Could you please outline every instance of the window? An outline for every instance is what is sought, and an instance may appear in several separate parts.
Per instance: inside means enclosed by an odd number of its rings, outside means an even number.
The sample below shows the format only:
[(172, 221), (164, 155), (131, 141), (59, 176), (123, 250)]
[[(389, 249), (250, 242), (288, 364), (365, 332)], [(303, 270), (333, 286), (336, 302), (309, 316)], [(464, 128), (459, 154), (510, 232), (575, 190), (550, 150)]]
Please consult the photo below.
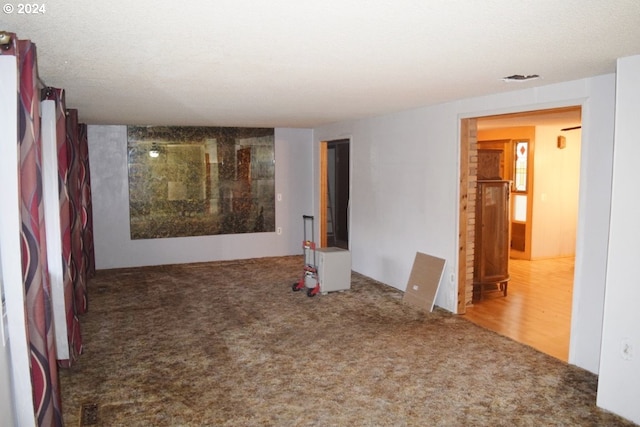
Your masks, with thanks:
[(514, 170), (514, 192), (527, 192), (528, 164), (528, 141), (515, 141)]

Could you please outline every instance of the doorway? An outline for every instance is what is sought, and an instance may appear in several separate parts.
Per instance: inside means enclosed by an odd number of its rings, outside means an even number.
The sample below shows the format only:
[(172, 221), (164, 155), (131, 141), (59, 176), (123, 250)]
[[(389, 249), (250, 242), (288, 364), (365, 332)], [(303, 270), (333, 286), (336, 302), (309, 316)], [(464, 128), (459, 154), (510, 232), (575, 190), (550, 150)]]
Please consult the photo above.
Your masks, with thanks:
[(321, 142), (320, 169), (321, 192), (320, 209), (320, 242), (322, 247), (338, 247), (349, 250), (350, 185), (350, 139), (345, 139)]
[[(526, 344), (536, 346), (531, 340), (550, 341), (550, 331), (564, 337), (565, 357), (559, 357), (557, 350), (553, 355), (564, 360), (568, 358), (576, 231), (578, 211), (578, 185), (580, 177), (581, 106), (561, 108), (462, 120), (461, 133), (461, 171), (459, 296), (466, 298), (458, 304), (458, 313), (468, 313), (469, 320), (474, 321), (483, 316), (484, 326)], [(509, 269), (512, 277), (509, 287), (509, 297), (496, 296), (484, 302), (473, 302), (473, 277), (468, 272), (474, 258), (473, 214), (475, 210), (475, 183), (478, 157), (494, 168), (497, 176), (516, 181), (515, 149), (522, 140), (527, 142), (529, 169), (517, 191), (512, 192), (512, 202), (514, 195), (526, 195), (526, 203), (518, 208), (527, 226), (518, 234), (514, 233), (514, 216), (510, 226), (511, 257)], [(561, 261), (548, 270), (555, 274), (561, 270), (556, 266), (561, 265), (565, 293), (559, 293), (551, 303), (564, 308), (560, 315), (551, 314), (548, 306), (540, 308), (541, 293), (535, 301), (527, 295), (542, 290), (541, 278), (546, 277), (545, 265), (552, 260)], [(558, 328), (566, 328), (566, 334), (561, 334), (548, 325), (544, 326), (535, 317), (546, 311), (545, 322), (550, 317), (560, 318), (562, 324)], [(560, 214), (572, 218), (572, 226), (558, 226), (566, 220)], [(515, 293), (514, 286), (523, 286), (519, 296)], [(547, 246), (555, 246), (556, 252), (547, 253)], [(556, 274), (549, 282), (560, 283)], [(516, 311), (511, 306), (521, 304)], [(564, 304), (554, 304), (562, 299)], [(538, 349), (549, 354), (543, 347)], [(559, 286), (552, 288), (558, 292)], [(496, 309), (487, 309), (490, 305)]]

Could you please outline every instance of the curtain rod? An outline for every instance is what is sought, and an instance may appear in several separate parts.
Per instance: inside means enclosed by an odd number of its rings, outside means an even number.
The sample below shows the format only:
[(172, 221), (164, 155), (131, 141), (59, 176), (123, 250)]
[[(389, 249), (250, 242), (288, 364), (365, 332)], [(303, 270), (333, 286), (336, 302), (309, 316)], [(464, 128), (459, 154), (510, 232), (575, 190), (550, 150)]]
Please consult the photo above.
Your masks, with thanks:
[(11, 38), (10, 33), (9, 33), (5, 31), (0, 31), (0, 46), (2, 46), (5, 50), (9, 48), (8, 46), (11, 42)]
[[(6, 31), (0, 31), (0, 46), (4, 49), (6, 50), (10, 48), (10, 44), (12, 43), (12, 38), (11, 33), (10, 33)], [(45, 88), (47, 87), (46, 83), (38, 76), (38, 80), (41, 85)]]
[(39, 83), (43, 86), (40, 89), (40, 99), (43, 100), (47, 100), (53, 93), (53, 89), (55, 88), (45, 85), (44, 83), (39, 77), (38, 79)]
[[(12, 38), (10, 33), (6, 31), (0, 31), (0, 48), (5, 49), (5, 50), (9, 49), (12, 42)], [(37, 80), (40, 86), (41, 94), (41, 99), (46, 99), (50, 95), (53, 88), (46, 84), (42, 78), (38, 74)]]

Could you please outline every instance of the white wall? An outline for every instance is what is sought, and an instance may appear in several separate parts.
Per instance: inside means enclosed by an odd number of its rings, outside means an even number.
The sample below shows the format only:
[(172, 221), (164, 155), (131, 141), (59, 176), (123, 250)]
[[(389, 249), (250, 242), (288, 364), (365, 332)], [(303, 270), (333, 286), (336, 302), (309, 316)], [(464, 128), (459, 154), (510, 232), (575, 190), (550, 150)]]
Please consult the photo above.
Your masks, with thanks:
[(280, 236), (275, 233), (261, 233), (140, 240), (130, 240), (129, 217), (127, 154), (127, 135), (126, 126), (88, 126), (88, 132), (94, 227), (94, 244), (97, 269), (236, 259), (301, 254), (302, 230), (302, 214), (312, 214), (312, 194), (310, 190), (312, 183), (311, 163), (312, 153), (312, 131), (307, 129), (275, 129), (276, 193), (282, 193), (282, 201), (276, 201), (276, 227), (281, 227), (283, 231)]
[(614, 165), (608, 266), (603, 328), (602, 350), (597, 399), (597, 404), (640, 424), (640, 313), (637, 306), (640, 302), (640, 281), (637, 266), (640, 259), (640, 246), (638, 242), (640, 235), (640, 202), (638, 198), (638, 159), (640, 155), (640, 145), (638, 141), (638, 116), (640, 109), (640, 56), (618, 59), (617, 70), (617, 86)]
[[(536, 126), (535, 135), (533, 201), (533, 222), (531, 248), (531, 258), (536, 259), (575, 255), (575, 246), (577, 226), (581, 143), (581, 130), (574, 130), (566, 132), (561, 132), (558, 126)], [(566, 147), (562, 149), (557, 149), (557, 139), (558, 135), (566, 136)]]
[[(578, 235), (570, 362), (593, 372), (598, 371), (609, 211), (615, 86), (615, 75), (607, 75), (593, 78), (476, 98), (412, 110), (380, 117), (332, 124), (314, 129), (314, 154), (317, 167), (320, 141), (350, 137), (352, 154), (351, 205), (351, 246), (353, 270), (404, 291), (416, 250), (447, 259), (447, 266), (436, 301), (437, 305), (454, 312), (457, 302), (459, 173), (460, 119), (464, 118), (575, 105), (583, 105), (583, 130)], [(314, 200), (318, 200), (319, 183), (314, 175)]]
[[(429, 132), (429, 121), (425, 120), (431, 110), (419, 109), (392, 115), (353, 122), (344, 122), (322, 127), (314, 130), (315, 142), (347, 138), (351, 138), (350, 239), (350, 250), (352, 254), (352, 266), (354, 270), (404, 291), (416, 251), (419, 250), (448, 260), (446, 279), (454, 270), (451, 254), (456, 245), (451, 236), (443, 234), (439, 231), (455, 229), (457, 218), (453, 211), (443, 208), (449, 205), (453, 210), (456, 200), (456, 192), (443, 183), (457, 181), (456, 156), (459, 143), (450, 144), (441, 140), (438, 149), (440, 157), (432, 156), (426, 145), (424, 135)], [(439, 305), (452, 309), (455, 297), (446, 288), (441, 291)], [(318, 199), (318, 177), (314, 176), (314, 200)], [(455, 131), (458, 122), (455, 117), (450, 122)], [(314, 154), (317, 158), (320, 144), (316, 144)]]

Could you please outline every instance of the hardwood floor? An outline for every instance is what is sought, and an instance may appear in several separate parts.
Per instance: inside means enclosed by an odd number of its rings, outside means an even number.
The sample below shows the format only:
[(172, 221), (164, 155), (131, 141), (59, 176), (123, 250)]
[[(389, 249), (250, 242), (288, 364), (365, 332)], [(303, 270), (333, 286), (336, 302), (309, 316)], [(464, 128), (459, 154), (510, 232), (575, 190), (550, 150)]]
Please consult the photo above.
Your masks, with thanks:
[(535, 348), (545, 353), (564, 361), (568, 360), (574, 268), (574, 257), (564, 257), (551, 259), (530, 261), (512, 259), (509, 264), (510, 280), (508, 286), (508, 295), (505, 297), (499, 292), (485, 294), (482, 301), (474, 302), (474, 306), (468, 306), (464, 316), (472, 322)]

